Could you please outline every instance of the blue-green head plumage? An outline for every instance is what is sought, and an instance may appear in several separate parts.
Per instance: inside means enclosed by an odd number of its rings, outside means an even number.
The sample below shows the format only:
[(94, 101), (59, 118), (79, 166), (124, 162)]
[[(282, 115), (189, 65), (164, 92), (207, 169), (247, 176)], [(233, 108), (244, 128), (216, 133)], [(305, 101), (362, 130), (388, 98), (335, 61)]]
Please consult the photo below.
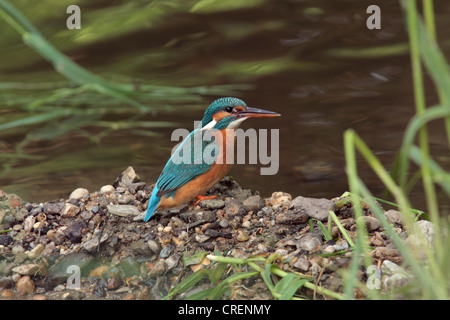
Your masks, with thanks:
[[(204, 116), (202, 120), (202, 127), (204, 127), (208, 124), (213, 120), (213, 115), (218, 112), (223, 111), (231, 113), (233, 108), (241, 106), (242, 107), (247, 108), (247, 104), (242, 100), (237, 98), (231, 97), (223, 97), (225, 98), (220, 98), (212, 102), (206, 110)], [(228, 124), (235, 120), (236, 120), (237, 116), (232, 116), (228, 117), (225, 117), (230, 119), (224, 119), (220, 122), (225, 121), (219, 125), (219, 123), (214, 126), (215, 129), (221, 129), (226, 128)]]

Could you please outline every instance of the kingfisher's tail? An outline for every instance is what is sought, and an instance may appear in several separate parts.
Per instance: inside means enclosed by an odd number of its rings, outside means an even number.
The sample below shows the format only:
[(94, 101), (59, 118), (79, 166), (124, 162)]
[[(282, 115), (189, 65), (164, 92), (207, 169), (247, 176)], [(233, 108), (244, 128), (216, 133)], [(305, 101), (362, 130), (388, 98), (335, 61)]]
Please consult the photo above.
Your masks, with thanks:
[(146, 222), (149, 220), (156, 210), (161, 201), (161, 197), (160, 197), (156, 195), (158, 192), (159, 188), (155, 185), (151, 196), (146, 214), (144, 218), (144, 222)]

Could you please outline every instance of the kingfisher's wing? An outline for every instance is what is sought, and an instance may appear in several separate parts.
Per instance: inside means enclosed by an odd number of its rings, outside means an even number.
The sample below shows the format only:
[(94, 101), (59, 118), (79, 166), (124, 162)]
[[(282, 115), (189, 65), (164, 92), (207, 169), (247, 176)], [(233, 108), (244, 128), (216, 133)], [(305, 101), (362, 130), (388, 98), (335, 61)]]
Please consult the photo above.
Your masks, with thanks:
[(160, 196), (167, 194), (172, 197), (176, 190), (195, 178), (211, 169), (219, 153), (218, 144), (213, 136), (205, 136), (205, 132), (197, 128), (187, 136), (178, 147), (169, 160), (163, 170), (156, 184), (159, 190), (156, 195)]

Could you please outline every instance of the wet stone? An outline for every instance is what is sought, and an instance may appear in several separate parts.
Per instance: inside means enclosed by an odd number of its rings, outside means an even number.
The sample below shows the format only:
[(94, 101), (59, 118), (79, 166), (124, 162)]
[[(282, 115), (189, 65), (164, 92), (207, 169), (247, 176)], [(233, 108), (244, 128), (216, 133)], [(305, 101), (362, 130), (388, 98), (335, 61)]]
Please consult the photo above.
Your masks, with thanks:
[(14, 240), (11, 236), (7, 235), (0, 235), (0, 245), (7, 246), (13, 242)]
[(160, 258), (166, 258), (170, 256), (174, 250), (174, 247), (171, 245), (167, 245), (162, 248), (159, 255)]
[(28, 275), (20, 278), (17, 283), (16, 286), (18, 292), (24, 294), (29, 294), (33, 293), (35, 289), (35, 285), (33, 280)]

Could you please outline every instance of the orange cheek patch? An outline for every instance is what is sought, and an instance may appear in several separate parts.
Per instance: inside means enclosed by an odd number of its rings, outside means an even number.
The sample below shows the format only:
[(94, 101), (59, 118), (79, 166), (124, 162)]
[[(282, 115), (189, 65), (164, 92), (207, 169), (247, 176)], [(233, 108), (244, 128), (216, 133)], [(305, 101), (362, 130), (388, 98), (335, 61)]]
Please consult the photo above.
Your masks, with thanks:
[(224, 111), (221, 111), (217, 112), (217, 113), (213, 115), (213, 119), (218, 123), (220, 121), (224, 118), (230, 115), (230, 113)]
[(238, 112), (242, 111), (245, 111), (246, 109), (242, 106), (238, 106), (234, 108), (236, 109), (234, 110), (240, 111)]

